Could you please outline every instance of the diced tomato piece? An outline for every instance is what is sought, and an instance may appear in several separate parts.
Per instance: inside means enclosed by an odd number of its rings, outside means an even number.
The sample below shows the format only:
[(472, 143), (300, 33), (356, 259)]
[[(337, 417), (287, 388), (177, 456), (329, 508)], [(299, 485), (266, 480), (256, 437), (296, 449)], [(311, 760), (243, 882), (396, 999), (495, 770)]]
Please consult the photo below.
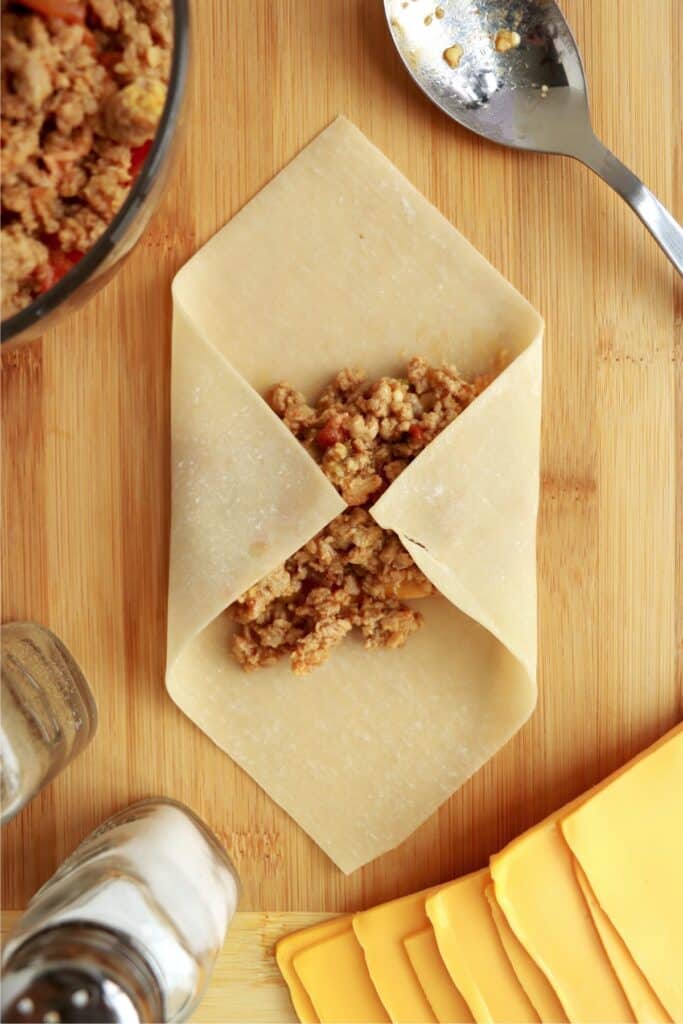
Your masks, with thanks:
[[(48, 264), (42, 267), (35, 273), (42, 292), (46, 292), (51, 288), (69, 272), (75, 264), (79, 262), (83, 255), (81, 251), (72, 251), (66, 252), (57, 248), (50, 248)], [(49, 238), (45, 243), (50, 245)]]
[(316, 442), (320, 448), (328, 448), (342, 441), (346, 437), (346, 432), (343, 426), (335, 416), (326, 422), (316, 435)]
[(140, 171), (150, 151), (153, 140), (149, 140), (140, 146), (131, 149), (131, 166), (130, 171), (132, 179), (136, 178)]
[(50, 260), (55, 277), (55, 283), (58, 281), (81, 260), (83, 253), (79, 251), (73, 251), (65, 252), (58, 250), (51, 253)]
[(423, 440), (424, 436), (423, 428), (417, 423), (414, 423), (410, 425), (408, 432), (412, 440), (419, 443)]
[(23, 4), (37, 13), (47, 17), (59, 18), (71, 23), (84, 23), (86, 14), (85, 4), (76, 0), (22, 0)]
[(123, 56), (121, 50), (105, 50), (98, 54), (97, 61), (111, 73), (117, 63), (119, 63)]
[(54, 279), (53, 271), (51, 265), (48, 263), (42, 265), (35, 269), (32, 275), (36, 281), (38, 285), (40, 293), (43, 293), (49, 290), (52, 286)]

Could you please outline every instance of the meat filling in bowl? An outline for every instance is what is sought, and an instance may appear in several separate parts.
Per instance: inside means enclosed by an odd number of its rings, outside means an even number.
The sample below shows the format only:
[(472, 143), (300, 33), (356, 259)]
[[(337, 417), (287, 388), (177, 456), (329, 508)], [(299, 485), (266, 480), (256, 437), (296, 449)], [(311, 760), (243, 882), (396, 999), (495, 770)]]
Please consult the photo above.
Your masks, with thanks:
[(99, 237), (123, 203), (151, 145), (165, 102), (172, 46), (172, 13), (170, 0), (25, 0), (21, 3), (2, 1), (2, 317), (12, 316), (57, 282)]
[(246, 671), (269, 665), (288, 655), (294, 672), (303, 676), (327, 660), (330, 652), (354, 627), (360, 631), (366, 648), (399, 648), (422, 623), (422, 614), (404, 602), (434, 594), (433, 587), (393, 532), (380, 528), (367, 510), (418, 454), (474, 400), (500, 370), (468, 382), (452, 367), (433, 368), (418, 356), (409, 362), (405, 379), (385, 377), (370, 383), (360, 371), (342, 370), (320, 396), (315, 406), (309, 405), (303, 395), (284, 382), (275, 387), (269, 397), (271, 407), (308, 450), (350, 507), (283, 564), (245, 593), (230, 609), (237, 625), (232, 640), (233, 654)]

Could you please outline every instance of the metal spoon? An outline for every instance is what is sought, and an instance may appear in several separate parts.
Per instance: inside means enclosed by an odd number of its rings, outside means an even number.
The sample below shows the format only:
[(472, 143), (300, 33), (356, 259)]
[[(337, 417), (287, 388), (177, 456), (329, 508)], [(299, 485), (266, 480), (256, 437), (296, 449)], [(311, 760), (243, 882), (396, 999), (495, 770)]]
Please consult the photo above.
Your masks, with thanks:
[(581, 58), (571, 32), (555, 0), (385, 0), (385, 10), (394, 42), (413, 79), (436, 104), (459, 123), (490, 140), (510, 147), (571, 156), (583, 162), (610, 184), (634, 210), (678, 270), (683, 275), (683, 229), (643, 183), (598, 140), (591, 127), (586, 84)]

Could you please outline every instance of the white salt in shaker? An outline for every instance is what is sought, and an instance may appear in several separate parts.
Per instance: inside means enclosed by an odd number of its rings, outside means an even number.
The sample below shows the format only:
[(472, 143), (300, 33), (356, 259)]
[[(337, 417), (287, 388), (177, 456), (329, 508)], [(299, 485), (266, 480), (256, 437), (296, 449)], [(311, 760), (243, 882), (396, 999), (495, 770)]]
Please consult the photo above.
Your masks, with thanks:
[(171, 801), (158, 799), (139, 802), (109, 819), (86, 838), (35, 896), (7, 942), (3, 957), (2, 988), (2, 1021), (7, 1022), (110, 1022), (132, 1024), (186, 1020), (200, 1000), (239, 900), (239, 882), (235, 869), (214, 835), (187, 807)]
[(45, 785), (82, 751), (95, 733), (97, 722), (95, 701), (82, 673), (64, 644), (46, 628), (37, 624), (13, 622), (2, 626), (0, 633), (1, 656), (0, 723), (0, 820), (4, 825)]

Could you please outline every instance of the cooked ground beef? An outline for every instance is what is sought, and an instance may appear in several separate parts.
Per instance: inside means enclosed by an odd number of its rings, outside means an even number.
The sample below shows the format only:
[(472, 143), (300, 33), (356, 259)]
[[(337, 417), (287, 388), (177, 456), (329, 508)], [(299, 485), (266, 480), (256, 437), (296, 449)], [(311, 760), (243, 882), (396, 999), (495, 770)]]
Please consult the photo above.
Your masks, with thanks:
[(27, 0), (2, 3), (2, 170), (0, 188), (2, 207), (2, 318), (17, 312), (57, 282), (97, 239), (120, 208), (149, 148), (165, 101), (172, 45), (172, 18), (170, 0)]
[(400, 647), (422, 623), (421, 613), (403, 602), (434, 594), (434, 589), (392, 531), (380, 529), (367, 510), (401, 472), (487, 385), (500, 369), (467, 383), (451, 365), (436, 369), (417, 356), (409, 362), (406, 377), (368, 382), (360, 371), (342, 369), (312, 407), (301, 393), (282, 382), (269, 395), (271, 407), (308, 450), (350, 506), (298, 552), (243, 595), (231, 608), (236, 625), (232, 643), (233, 654), (247, 671), (272, 664), (289, 654), (294, 673), (304, 675), (327, 660), (330, 652), (354, 627), (360, 630), (366, 648)]

